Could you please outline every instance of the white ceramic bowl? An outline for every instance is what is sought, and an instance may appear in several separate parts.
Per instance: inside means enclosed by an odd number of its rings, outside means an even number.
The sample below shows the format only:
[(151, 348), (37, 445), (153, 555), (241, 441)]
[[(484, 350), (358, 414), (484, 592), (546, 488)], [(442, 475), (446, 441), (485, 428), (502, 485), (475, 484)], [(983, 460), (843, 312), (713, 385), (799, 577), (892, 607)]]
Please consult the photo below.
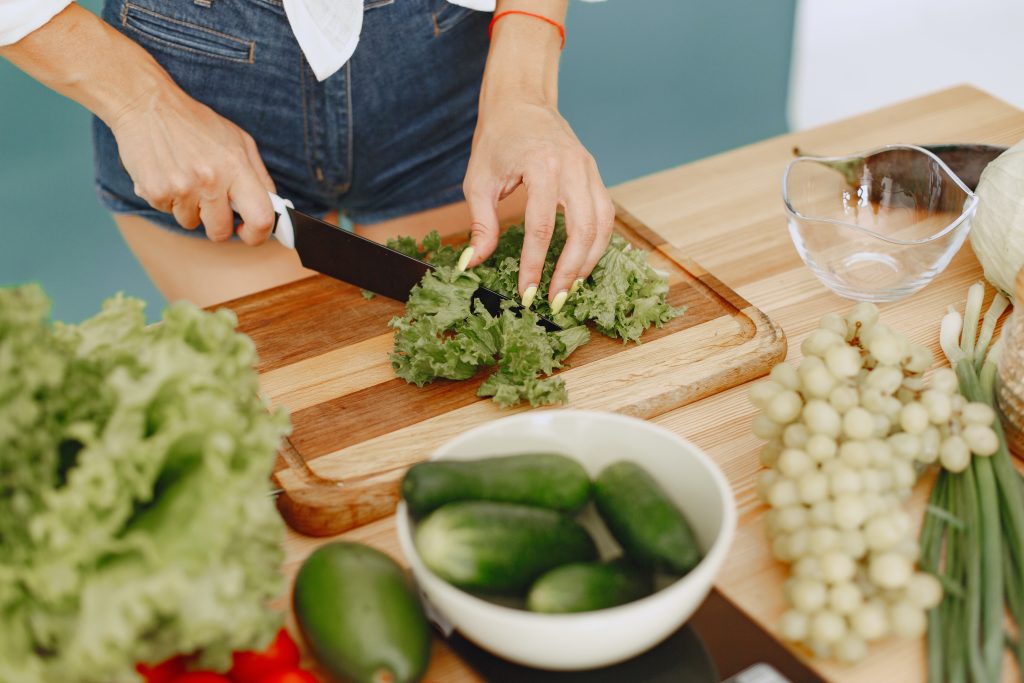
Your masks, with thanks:
[[(649, 596), (625, 605), (593, 612), (558, 615), (541, 614), (499, 605), (455, 588), (431, 572), (418, 557), (413, 540), (415, 525), (403, 501), (398, 507), (397, 526), (401, 546), (420, 588), (434, 608), (467, 638), (498, 656), (529, 666), (558, 670), (579, 670), (609, 665), (632, 657), (656, 645), (677, 630), (705, 599), (731, 544), (736, 524), (735, 501), (724, 475), (706, 454), (685, 440), (664, 429), (644, 421), (612, 413), (568, 410), (531, 411), (491, 422), (471, 430), (441, 447), (433, 459), (464, 459), (540, 451), (557, 452), (576, 458), (593, 477), (615, 460), (632, 460), (647, 469), (688, 517), (705, 556), (689, 574)], [(591, 508), (582, 521), (593, 534), (604, 559), (620, 551)]]

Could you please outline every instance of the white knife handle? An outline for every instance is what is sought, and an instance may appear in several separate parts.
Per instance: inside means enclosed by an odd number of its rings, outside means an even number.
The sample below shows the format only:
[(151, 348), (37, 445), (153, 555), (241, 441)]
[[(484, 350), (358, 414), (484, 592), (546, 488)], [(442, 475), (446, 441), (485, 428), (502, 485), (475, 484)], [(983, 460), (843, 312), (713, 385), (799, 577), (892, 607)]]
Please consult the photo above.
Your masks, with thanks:
[[(271, 192), (267, 192), (276, 216), (275, 226), (271, 234), (283, 245), (291, 249), (295, 249), (294, 230), (287, 209), (294, 208), (292, 201), (281, 197)], [(237, 210), (233, 202), (230, 205), (232, 210), (237, 214)]]
[(274, 210), (278, 217), (276, 223), (273, 233), (274, 237), (283, 245), (291, 249), (295, 248), (294, 230), (287, 208), (295, 208), (291, 200), (284, 199), (274, 193), (268, 192)]

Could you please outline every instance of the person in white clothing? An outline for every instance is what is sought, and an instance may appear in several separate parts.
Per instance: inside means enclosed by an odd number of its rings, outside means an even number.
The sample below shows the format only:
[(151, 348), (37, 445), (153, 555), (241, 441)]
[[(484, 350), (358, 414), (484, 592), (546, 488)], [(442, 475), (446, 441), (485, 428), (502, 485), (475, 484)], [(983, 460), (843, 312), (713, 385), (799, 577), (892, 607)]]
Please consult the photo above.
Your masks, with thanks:
[(564, 208), (568, 238), (545, 296), (561, 306), (577, 279), (588, 277), (610, 240), (615, 210), (594, 161), (557, 110), (558, 70), (568, 0), (135, 0), (106, 0), (101, 18), (66, 0), (0, 0), (0, 54), (35, 78), (93, 111), (97, 191), (132, 249), (165, 297), (209, 305), (305, 276), (295, 254), (268, 238), (274, 218), (267, 190), (292, 199), (298, 209), (334, 220), (343, 213), (361, 233), (377, 239), (444, 226), (471, 228), (468, 266), (478, 264), (493, 252), (502, 218), (525, 214), (527, 236), (522, 249), (519, 290), (526, 305), (535, 298), (558, 207)]

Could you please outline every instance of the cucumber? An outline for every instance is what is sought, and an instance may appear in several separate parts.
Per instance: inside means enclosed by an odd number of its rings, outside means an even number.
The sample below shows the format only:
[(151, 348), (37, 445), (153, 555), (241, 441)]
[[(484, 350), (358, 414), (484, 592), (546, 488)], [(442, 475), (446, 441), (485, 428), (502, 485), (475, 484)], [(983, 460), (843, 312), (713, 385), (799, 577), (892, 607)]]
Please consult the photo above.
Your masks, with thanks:
[(632, 561), (647, 568), (684, 575), (701, 560), (701, 552), (687, 519), (648, 472), (633, 462), (620, 461), (606, 467), (596, 479), (594, 489), (595, 503), (608, 528)]
[(654, 588), (651, 574), (623, 562), (609, 563), (577, 563), (560, 566), (547, 572), (534, 583), (527, 598), (527, 608), (532, 611), (550, 613), (584, 612), (603, 609), (631, 602), (650, 594)]
[(596, 549), (593, 541), (584, 528), (563, 513), (549, 509), (515, 504), (485, 501), (464, 501), (445, 505), (428, 516), (417, 528), (415, 540), (417, 550), (424, 563), (436, 574), (451, 584), (464, 589), (483, 592), (523, 594), (533, 581), (548, 570), (563, 564), (596, 559)]
[(590, 498), (591, 482), (585, 470), (577, 461), (565, 456), (549, 453), (538, 453), (469, 460), (443, 460), (420, 463), (410, 468), (403, 479), (402, 494), (412, 515), (420, 517), (448, 503), (466, 500), (485, 500), (533, 505), (571, 512), (579, 511)]
[(321, 547), (306, 560), (296, 578), (293, 594), (293, 607), (301, 633), (317, 662), (333, 676), (356, 683), (412, 683), (420, 679), (428, 666), (431, 646), (430, 630), (421, 604), (403, 570), (387, 555), (365, 545), (347, 542), (336, 542)]

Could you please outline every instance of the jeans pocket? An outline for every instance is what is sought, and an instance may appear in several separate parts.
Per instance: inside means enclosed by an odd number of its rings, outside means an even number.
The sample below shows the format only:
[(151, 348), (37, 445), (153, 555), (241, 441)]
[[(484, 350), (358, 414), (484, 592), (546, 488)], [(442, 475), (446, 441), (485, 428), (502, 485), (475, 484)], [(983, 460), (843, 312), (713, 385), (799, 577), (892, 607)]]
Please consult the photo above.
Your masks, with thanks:
[(253, 63), (256, 42), (235, 37), (214, 29), (180, 19), (167, 16), (127, 1), (123, 6), (120, 18), (122, 27), (126, 32), (130, 31), (140, 38), (139, 42), (235, 62)]
[(445, 0), (441, 0), (432, 14), (432, 18), (435, 35), (439, 35), (448, 31), (456, 26), (468, 17), (473, 15), (477, 11), (462, 6), (453, 4)]

